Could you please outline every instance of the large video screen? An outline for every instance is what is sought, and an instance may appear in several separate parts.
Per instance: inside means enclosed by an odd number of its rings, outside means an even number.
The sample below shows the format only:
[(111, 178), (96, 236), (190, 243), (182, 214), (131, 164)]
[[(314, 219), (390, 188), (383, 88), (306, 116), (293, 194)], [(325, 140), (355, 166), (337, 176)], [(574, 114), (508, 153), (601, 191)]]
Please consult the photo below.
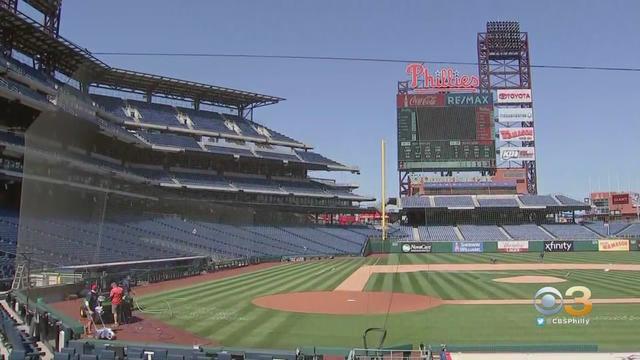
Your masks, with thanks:
[(495, 143), (492, 116), (492, 105), (489, 95), (471, 94), (399, 94), (397, 114), (398, 128), (398, 166), (400, 170), (427, 171), (486, 170), (495, 167)]

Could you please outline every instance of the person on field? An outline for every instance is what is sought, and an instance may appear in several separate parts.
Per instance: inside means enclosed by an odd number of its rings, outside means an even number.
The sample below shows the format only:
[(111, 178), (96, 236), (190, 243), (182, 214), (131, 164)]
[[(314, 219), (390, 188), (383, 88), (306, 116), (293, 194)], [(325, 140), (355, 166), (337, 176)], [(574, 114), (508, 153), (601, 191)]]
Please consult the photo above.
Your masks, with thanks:
[(544, 261), (544, 257), (545, 255), (544, 251), (542, 251), (539, 256), (540, 260), (540, 262), (543, 262)]
[(93, 328), (93, 321), (95, 318), (96, 308), (99, 304), (98, 297), (97, 284), (93, 284), (90, 286), (90, 290), (87, 294), (85, 299), (84, 304), (86, 311), (86, 316), (87, 322), (85, 326), (85, 334), (88, 335), (92, 334)]
[(114, 324), (116, 328), (119, 326), (119, 318), (121, 318), (121, 305), (123, 301), (124, 291), (117, 283), (113, 282), (112, 281), (111, 286), (110, 296), (112, 307), (112, 311), (114, 319)]

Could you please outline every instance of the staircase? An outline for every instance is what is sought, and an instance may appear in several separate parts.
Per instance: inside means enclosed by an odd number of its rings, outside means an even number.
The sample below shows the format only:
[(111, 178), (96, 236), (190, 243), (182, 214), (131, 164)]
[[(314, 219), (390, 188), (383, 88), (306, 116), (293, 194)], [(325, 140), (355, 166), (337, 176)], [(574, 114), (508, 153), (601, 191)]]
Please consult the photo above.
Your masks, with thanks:
[(17, 265), (15, 272), (14, 278), (12, 283), (11, 290), (17, 290), (23, 288), (25, 285), (25, 264), (22, 263)]

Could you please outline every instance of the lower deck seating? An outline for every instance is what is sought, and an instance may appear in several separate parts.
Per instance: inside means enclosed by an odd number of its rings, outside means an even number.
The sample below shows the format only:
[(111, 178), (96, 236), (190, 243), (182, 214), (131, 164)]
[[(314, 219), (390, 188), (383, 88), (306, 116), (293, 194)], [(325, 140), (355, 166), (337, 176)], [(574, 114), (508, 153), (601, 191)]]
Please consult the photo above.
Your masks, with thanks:
[[(21, 238), (20, 249), (34, 253), (34, 258), (55, 265), (75, 265), (159, 259), (193, 256), (210, 256), (220, 259), (306, 255), (360, 255), (369, 235), (361, 233), (363, 227), (354, 227), (354, 232), (348, 227), (307, 225), (293, 227), (289, 226), (261, 225), (242, 226), (203, 221), (195, 221), (174, 216), (149, 216), (132, 217), (122, 216), (116, 219), (105, 219), (103, 223), (61, 217), (53, 218), (34, 217), (21, 219), (18, 226), (18, 217), (0, 217), (0, 246), (5, 233), (15, 235), (20, 227)], [(16, 251), (14, 237), (12, 252)], [(0, 257), (0, 269), (4, 266)]]

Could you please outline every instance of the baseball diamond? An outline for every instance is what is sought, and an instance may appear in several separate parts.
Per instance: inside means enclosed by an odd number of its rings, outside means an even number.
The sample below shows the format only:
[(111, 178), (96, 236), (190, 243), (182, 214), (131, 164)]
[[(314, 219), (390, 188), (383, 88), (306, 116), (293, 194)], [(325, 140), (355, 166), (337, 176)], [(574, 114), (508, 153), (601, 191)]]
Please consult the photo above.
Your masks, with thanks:
[[(388, 256), (362, 259), (340, 259), (282, 265), (234, 277), (147, 295), (139, 301), (149, 307), (159, 306), (164, 300), (171, 304), (173, 316), (162, 314), (154, 316), (170, 324), (228, 346), (260, 347), (275, 343), (280, 347), (305, 345), (356, 347), (361, 344), (361, 333), (366, 328), (387, 324), (390, 342), (412, 341), (419, 342), (426, 338), (442, 343), (460, 344), (505, 343), (559, 343), (574, 342), (579, 333), (580, 343), (598, 343), (603, 350), (635, 345), (633, 333), (640, 330), (639, 295), (640, 285), (640, 266), (634, 253), (560, 253), (547, 255), (544, 265), (538, 262), (537, 254), (496, 254), (498, 264), (488, 264), (487, 254), (392, 254)], [(589, 327), (535, 326), (537, 314), (533, 306), (533, 293), (547, 284), (544, 280), (548, 275), (565, 281), (551, 284), (562, 292), (573, 286), (586, 286), (592, 291), (593, 305)], [(379, 314), (380, 298), (366, 298), (379, 293), (391, 308), (396, 300), (402, 304), (406, 299), (395, 299), (390, 294), (416, 294), (416, 310), (392, 311), (389, 315)], [(366, 268), (367, 278), (359, 296), (353, 296), (353, 290), (341, 291), (340, 286)], [(540, 283), (498, 283), (495, 279), (517, 276), (542, 276)], [(327, 302), (333, 292), (334, 298), (320, 309), (317, 303)], [(381, 266), (385, 272), (368, 271)], [(272, 304), (261, 302), (267, 296)]]

